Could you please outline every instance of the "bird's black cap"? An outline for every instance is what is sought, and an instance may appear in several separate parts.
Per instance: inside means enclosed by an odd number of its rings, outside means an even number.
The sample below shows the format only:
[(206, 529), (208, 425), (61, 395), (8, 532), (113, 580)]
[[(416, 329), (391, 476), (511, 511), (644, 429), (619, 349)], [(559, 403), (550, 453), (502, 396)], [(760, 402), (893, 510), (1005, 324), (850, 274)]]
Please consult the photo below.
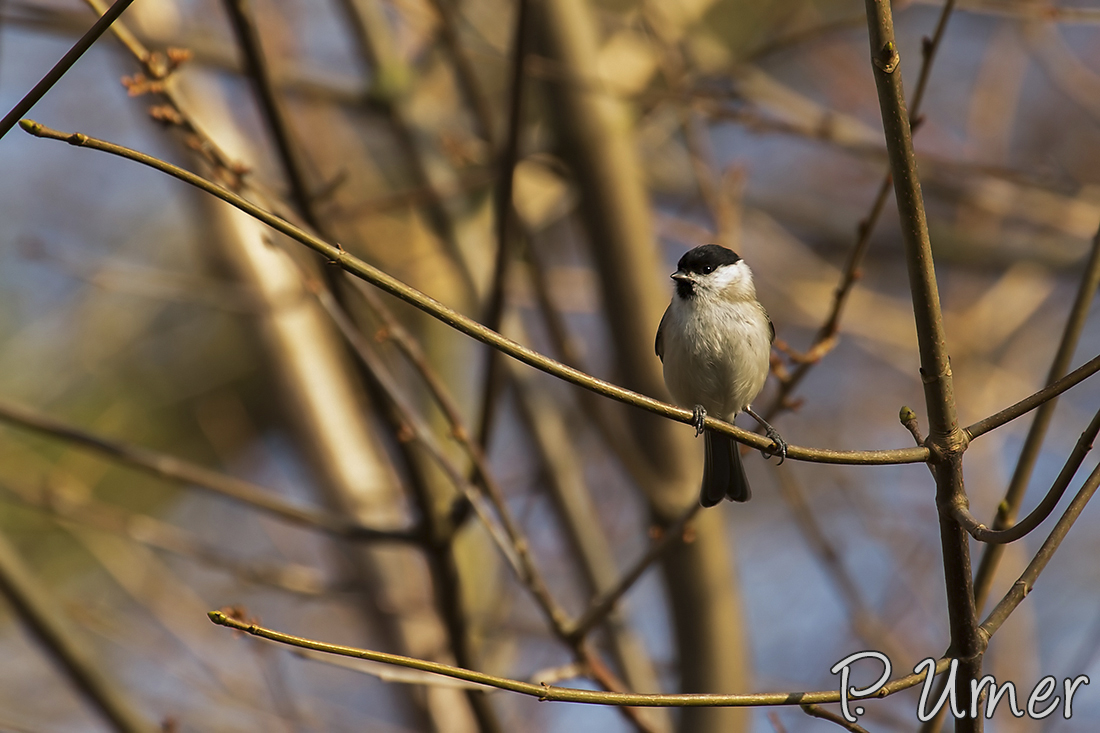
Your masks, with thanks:
[(742, 259), (730, 249), (714, 244), (706, 244), (692, 249), (683, 255), (677, 265), (680, 271), (702, 274), (708, 274), (719, 267), (736, 263)]

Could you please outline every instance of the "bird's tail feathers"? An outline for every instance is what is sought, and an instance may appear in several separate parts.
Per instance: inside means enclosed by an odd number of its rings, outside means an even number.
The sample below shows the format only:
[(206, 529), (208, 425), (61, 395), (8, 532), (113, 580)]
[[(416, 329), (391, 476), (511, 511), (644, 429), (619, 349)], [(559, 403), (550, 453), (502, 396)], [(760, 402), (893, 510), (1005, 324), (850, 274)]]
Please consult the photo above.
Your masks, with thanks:
[(729, 436), (707, 430), (705, 434), (705, 461), (700, 500), (703, 507), (710, 507), (719, 503), (725, 498), (738, 502), (748, 501), (751, 497), (751, 493), (740, 455), (739, 444)]

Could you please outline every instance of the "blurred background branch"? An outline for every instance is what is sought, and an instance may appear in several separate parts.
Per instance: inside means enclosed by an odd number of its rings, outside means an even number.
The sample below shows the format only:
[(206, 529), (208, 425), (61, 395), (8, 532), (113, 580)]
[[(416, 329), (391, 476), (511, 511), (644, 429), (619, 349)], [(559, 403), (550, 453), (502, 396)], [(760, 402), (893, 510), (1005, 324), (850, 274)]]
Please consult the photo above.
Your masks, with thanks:
[[(0, 255), (0, 529), (60, 620), (141, 718), (184, 730), (723, 730), (811, 732), (837, 728), (835, 663), (856, 649), (883, 649), (900, 672), (944, 649), (963, 596), (960, 530), (945, 585), (933, 483), (921, 463), (943, 448), (940, 398), (899, 427), (898, 406), (921, 404), (920, 342), (906, 283), (905, 237), (883, 170), (896, 137), (884, 139), (862, 13), (845, 2), (366, 0), (318, 3), (139, 2), (35, 104), (35, 117), (191, 171), (265, 214), (265, 224), (137, 167), (8, 134), (0, 143), (5, 178)], [(1089, 8), (942, 0), (894, 5), (899, 73), (913, 84), (901, 122), (919, 130), (918, 165), (958, 416), (968, 439), (965, 494), (955, 473), (949, 520), (1010, 543), (986, 549), (975, 583), (976, 612), (990, 595), (1003, 599), (981, 627), (987, 672), (1023, 687), (1044, 675), (1096, 674), (1097, 600), (1090, 561), (1100, 535), (1081, 515), (1096, 483), (1091, 443), (1100, 362), (1089, 249), (1100, 215), (1096, 160), (1097, 13)], [(754, 502), (701, 512), (694, 503), (700, 454), (685, 410), (667, 404), (652, 341), (680, 254), (709, 240), (731, 246), (749, 262), (780, 339), (761, 407), (780, 410), (794, 460), (776, 468), (746, 450)], [(542, 705), (529, 698), (309, 660), (269, 644), (233, 642), (200, 614), (230, 604), (303, 635), (595, 696), (712, 691), (746, 702), (773, 700), (757, 691), (817, 690), (809, 712)], [(102, 721), (55, 681), (54, 653), (13, 618), (1, 635), (0, 706), (13, 729), (92, 729)], [(1, 105), (9, 110), (97, 19), (75, 0), (0, 4)], [(915, 692), (869, 702), (855, 729), (913, 731)], [(1085, 693), (1051, 731), (1095, 728), (1100, 710)], [(1014, 733), (1032, 724), (999, 714), (990, 727)], [(754, 448), (768, 443), (743, 429), (711, 421)], [(890, 692), (921, 685), (909, 674), (889, 683)], [(1040, 507), (1014, 530), (1017, 511)]]

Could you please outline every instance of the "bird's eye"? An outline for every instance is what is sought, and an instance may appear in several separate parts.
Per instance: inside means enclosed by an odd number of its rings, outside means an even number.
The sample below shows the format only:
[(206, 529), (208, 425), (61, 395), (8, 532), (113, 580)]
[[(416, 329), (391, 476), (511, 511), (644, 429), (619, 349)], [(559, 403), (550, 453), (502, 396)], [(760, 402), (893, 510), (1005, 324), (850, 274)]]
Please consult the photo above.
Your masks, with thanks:
[(716, 267), (713, 265), (705, 265), (702, 269), (703, 275), (712, 273)]

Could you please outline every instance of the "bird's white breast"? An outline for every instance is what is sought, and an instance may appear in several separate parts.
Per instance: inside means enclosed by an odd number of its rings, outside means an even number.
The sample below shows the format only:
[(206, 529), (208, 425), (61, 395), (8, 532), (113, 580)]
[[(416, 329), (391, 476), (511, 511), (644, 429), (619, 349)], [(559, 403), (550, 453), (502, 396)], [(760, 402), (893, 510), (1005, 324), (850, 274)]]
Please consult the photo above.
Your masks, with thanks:
[(771, 330), (765, 310), (755, 299), (732, 301), (700, 293), (696, 298), (686, 299), (673, 296), (663, 329), (664, 349), (663, 367), (665, 381), (675, 401), (686, 408), (701, 405), (712, 415), (729, 420), (750, 404), (763, 387), (769, 370)]

